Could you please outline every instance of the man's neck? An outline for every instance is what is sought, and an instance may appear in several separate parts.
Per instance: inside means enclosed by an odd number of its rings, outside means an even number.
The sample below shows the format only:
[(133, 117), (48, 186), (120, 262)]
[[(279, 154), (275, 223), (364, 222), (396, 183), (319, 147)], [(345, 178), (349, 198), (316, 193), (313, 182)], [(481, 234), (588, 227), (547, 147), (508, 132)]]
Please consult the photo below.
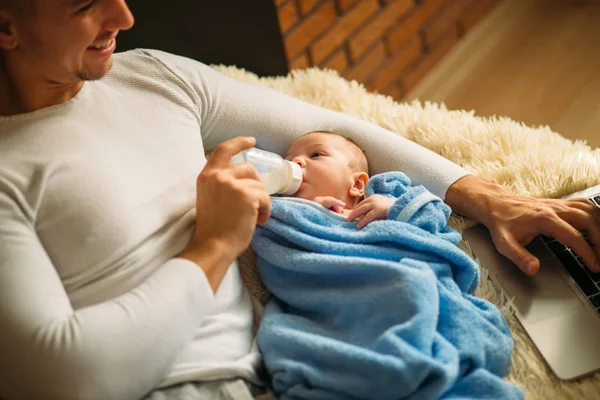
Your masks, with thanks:
[(79, 91), (83, 87), (84, 81), (75, 81), (65, 84), (61, 84), (49, 81), (40, 76), (27, 73), (28, 68), (20, 68), (16, 65), (7, 62), (0, 57), (0, 116), (8, 116), (21, 114), (64, 103), (74, 97)]

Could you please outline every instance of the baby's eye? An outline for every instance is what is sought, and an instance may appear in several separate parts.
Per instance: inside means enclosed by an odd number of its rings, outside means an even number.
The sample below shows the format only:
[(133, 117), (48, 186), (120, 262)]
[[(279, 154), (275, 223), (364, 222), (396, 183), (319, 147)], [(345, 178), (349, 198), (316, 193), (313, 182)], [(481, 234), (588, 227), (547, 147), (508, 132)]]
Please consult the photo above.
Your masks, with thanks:
[(316, 158), (322, 156), (323, 154), (319, 152), (314, 152), (311, 154), (311, 158)]

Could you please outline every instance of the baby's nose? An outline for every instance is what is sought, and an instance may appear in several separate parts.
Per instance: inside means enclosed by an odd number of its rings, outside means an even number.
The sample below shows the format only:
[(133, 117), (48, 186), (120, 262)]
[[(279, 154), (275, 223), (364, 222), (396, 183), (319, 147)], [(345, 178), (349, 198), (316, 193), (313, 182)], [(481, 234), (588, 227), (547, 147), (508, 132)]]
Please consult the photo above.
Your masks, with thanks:
[(296, 157), (292, 159), (292, 163), (293, 162), (297, 164), (301, 167), (304, 168), (306, 165), (306, 163), (303, 158), (299, 157)]

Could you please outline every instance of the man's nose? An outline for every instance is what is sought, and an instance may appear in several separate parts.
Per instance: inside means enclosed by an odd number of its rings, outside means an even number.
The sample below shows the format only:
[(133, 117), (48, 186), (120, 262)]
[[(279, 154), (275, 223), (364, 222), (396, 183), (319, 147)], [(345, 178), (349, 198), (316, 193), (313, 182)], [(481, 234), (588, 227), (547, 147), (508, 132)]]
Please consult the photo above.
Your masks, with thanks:
[(111, 31), (126, 30), (130, 29), (134, 23), (134, 18), (125, 0), (115, 0), (110, 3), (110, 17), (105, 26), (106, 29)]
[(305, 161), (302, 157), (294, 157), (291, 161), (297, 164), (302, 168), (304, 168), (306, 166), (306, 162)]

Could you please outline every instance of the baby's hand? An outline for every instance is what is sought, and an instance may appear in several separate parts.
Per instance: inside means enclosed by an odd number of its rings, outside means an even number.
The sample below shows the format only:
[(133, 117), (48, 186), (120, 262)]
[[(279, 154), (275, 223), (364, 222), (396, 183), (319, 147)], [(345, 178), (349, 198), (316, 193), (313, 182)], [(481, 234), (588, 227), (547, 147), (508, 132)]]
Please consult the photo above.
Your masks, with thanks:
[(375, 194), (370, 196), (358, 204), (347, 217), (347, 221), (353, 221), (359, 219), (357, 226), (358, 230), (375, 220), (387, 218), (388, 211), (393, 206), (395, 199)]
[(313, 199), (313, 200), (324, 207), (333, 211), (337, 213), (342, 214), (344, 210), (345, 202), (330, 196), (320, 196)]

